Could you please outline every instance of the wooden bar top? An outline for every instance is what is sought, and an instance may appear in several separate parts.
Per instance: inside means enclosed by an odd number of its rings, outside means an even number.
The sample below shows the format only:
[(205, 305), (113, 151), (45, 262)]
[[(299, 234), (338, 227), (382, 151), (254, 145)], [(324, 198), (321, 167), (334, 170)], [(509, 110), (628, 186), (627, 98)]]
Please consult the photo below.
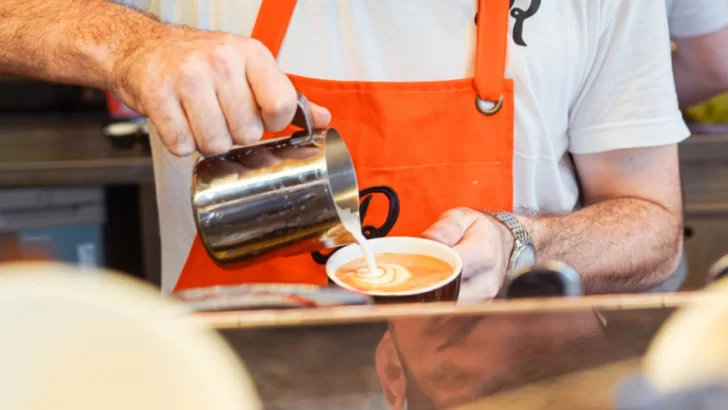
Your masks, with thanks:
[(505, 314), (523, 314), (589, 310), (593, 309), (610, 310), (631, 310), (647, 308), (672, 308), (716, 300), (716, 296), (699, 292), (682, 292), (670, 294), (604, 295), (570, 299), (559, 298), (545, 299), (529, 299), (506, 301), (494, 301), (490, 303), (472, 304), (439, 303), (334, 307), (311, 309), (265, 310), (211, 312), (196, 313), (197, 317), (215, 328), (222, 329), (273, 327), (351, 324), (377, 322), (406, 317), (463, 316)]

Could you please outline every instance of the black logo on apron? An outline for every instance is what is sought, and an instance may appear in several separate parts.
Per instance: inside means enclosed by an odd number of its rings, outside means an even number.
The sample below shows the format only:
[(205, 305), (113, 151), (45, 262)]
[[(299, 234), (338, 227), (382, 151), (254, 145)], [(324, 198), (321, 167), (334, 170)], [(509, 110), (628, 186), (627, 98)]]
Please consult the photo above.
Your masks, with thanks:
[[(512, 36), (514, 43), (520, 46), (527, 47), (527, 45), (523, 37), (523, 30), (525, 21), (535, 15), (539, 10), (542, 0), (528, 0), (530, 3), (528, 8), (526, 9), (514, 7), (516, 0), (510, 0), (510, 16), (514, 18), (515, 21), (512, 32)], [(477, 24), (478, 15), (476, 12), (475, 20), (475, 24)]]
[(523, 37), (523, 30), (525, 21), (535, 15), (538, 11), (541, 4), (541, 0), (530, 0), (530, 4), (528, 8), (524, 10), (523, 8), (513, 7), (516, 0), (510, 0), (510, 5), (511, 9), (510, 14), (515, 20), (512, 34), (513, 40), (517, 45), (527, 47), (527, 45)]
[[(359, 195), (361, 199), (360, 210), (360, 220), (364, 221), (369, 207), (374, 199), (378, 197), (382, 197), (386, 199), (388, 204), (387, 216), (381, 226), (377, 227), (372, 225), (362, 225), (362, 235), (368, 239), (384, 237), (392, 230), (399, 216), (400, 210), (400, 205), (397, 193), (391, 187), (385, 186), (378, 186), (369, 188), (360, 191)], [(319, 251), (313, 252), (311, 255), (315, 262), (321, 265), (325, 265), (329, 258), (340, 248), (336, 248), (326, 253)]]

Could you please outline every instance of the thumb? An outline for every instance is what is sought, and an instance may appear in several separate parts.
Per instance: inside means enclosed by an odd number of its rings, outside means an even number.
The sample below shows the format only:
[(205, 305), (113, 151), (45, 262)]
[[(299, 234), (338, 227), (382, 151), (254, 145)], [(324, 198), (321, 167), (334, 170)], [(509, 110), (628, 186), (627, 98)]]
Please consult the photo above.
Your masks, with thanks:
[(313, 128), (324, 128), (328, 126), (331, 120), (331, 114), (329, 110), (321, 106), (317, 105), (313, 103), (310, 103), (310, 108), (313, 119)]
[(443, 213), (438, 220), (421, 235), (424, 238), (436, 241), (444, 244), (448, 246), (453, 247), (459, 243), (469, 228), (477, 221), (478, 215), (473, 211), (466, 209), (457, 208)]
[(476, 276), (494, 267), (496, 252), (492, 243), (487, 243), (487, 227), (481, 222), (476, 222), (467, 229), (458, 243), (451, 248), (460, 255), (463, 262), (463, 277), (466, 279)]

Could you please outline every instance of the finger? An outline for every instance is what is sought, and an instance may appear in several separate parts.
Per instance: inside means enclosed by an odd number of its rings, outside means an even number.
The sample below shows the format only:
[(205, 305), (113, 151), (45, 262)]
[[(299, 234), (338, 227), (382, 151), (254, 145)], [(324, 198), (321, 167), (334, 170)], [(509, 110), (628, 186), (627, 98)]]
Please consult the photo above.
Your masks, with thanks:
[(234, 143), (240, 145), (250, 145), (260, 140), (263, 136), (264, 128), (260, 112), (245, 76), (245, 66), (241, 58), (221, 51), (215, 58), (214, 62), (217, 74), (217, 97), (225, 117), (229, 132)]
[(473, 302), (481, 302), (495, 299), (498, 294), (501, 285), (494, 273), (487, 273), (462, 281), (458, 301)]
[(282, 130), (291, 123), (297, 108), (297, 93), (289, 78), (280, 70), (269, 50), (258, 41), (252, 40), (247, 42), (246, 76), (260, 111), (265, 130), (276, 132)]
[(461, 284), (460, 291), (458, 298), (458, 302), (481, 302), (486, 300), (493, 299), (494, 296), (488, 296), (491, 292), (486, 276), (481, 276), (465, 280), (465, 278)]
[(439, 219), (422, 234), (422, 237), (439, 242), (451, 247), (456, 245), (461, 239), (470, 226), (476, 222), (478, 215), (476, 212), (464, 209), (453, 209), (442, 214)]
[(331, 114), (329, 110), (321, 106), (317, 105), (313, 103), (310, 103), (310, 108), (313, 119), (313, 128), (324, 128), (328, 126), (331, 120)]
[(183, 69), (183, 81), (178, 92), (198, 148), (204, 154), (213, 155), (225, 153), (232, 147), (232, 141), (224, 115), (219, 103), (216, 91), (216, 86), (210, 71), (204, 64), (191, 64)]
[(148, 110), (147, 114), (150, 120), (159, 133), (160, 138), (169, 151), (173, 154), (180, 157), (190, 155), (196, 151), (197, 147), (193, 136), (188, 124), (188, 120), (180, 102), (176, 96), (170, 92), (168, 96), (164, 96), (153, 108)]

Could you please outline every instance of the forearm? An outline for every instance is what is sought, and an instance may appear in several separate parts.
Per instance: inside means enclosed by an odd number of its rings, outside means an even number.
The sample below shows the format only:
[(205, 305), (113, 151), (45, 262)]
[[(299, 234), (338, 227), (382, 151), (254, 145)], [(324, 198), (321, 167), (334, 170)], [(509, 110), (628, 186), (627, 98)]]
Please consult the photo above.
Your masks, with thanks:
[(100, 0), (2, 0), (0, 4), (0, 73), (25, 76), (56, 82), (76, 84), (100, 88), (108, 88), (115, 62), (132, 52), (137, 44), (145, 39), (159, 34), (165, 26), (151, 18), (120, 5)]
[[(718, 73), (710, 74), (688, 66), (678, 59), (673, 59), (673, 68), (677, 93), (679, 102), (681, 108), (686, 108), (691, 106), (708, 100), (723, 91), (728, 90), (728, 85), (725, 85), (728, 74), (722, 76)], [(725, 69), (728, 71), (728, 64)]]
[(728, 90), (728, 50), (725, 45), (728, 40), (728, 26), (716, 32), (702, 36), (674, 39), (675, 46), (672, 55), (673, 70), (680, 106), (684, 108), (707, 100), (718, 94)]
[(665, 280), (672, 274), (680, 259), (682, 247), (681, 213), (669, 210), (659, 204), (640, 199), (622, 198), (603, 201), (566, 215), (549, 217), (521, 217), (522, 221), (533, 237), (539, 260), (559, 260), (568, 263), (582, 274), (586, 293), (612, 293), (642, 291), (649, 289)]

